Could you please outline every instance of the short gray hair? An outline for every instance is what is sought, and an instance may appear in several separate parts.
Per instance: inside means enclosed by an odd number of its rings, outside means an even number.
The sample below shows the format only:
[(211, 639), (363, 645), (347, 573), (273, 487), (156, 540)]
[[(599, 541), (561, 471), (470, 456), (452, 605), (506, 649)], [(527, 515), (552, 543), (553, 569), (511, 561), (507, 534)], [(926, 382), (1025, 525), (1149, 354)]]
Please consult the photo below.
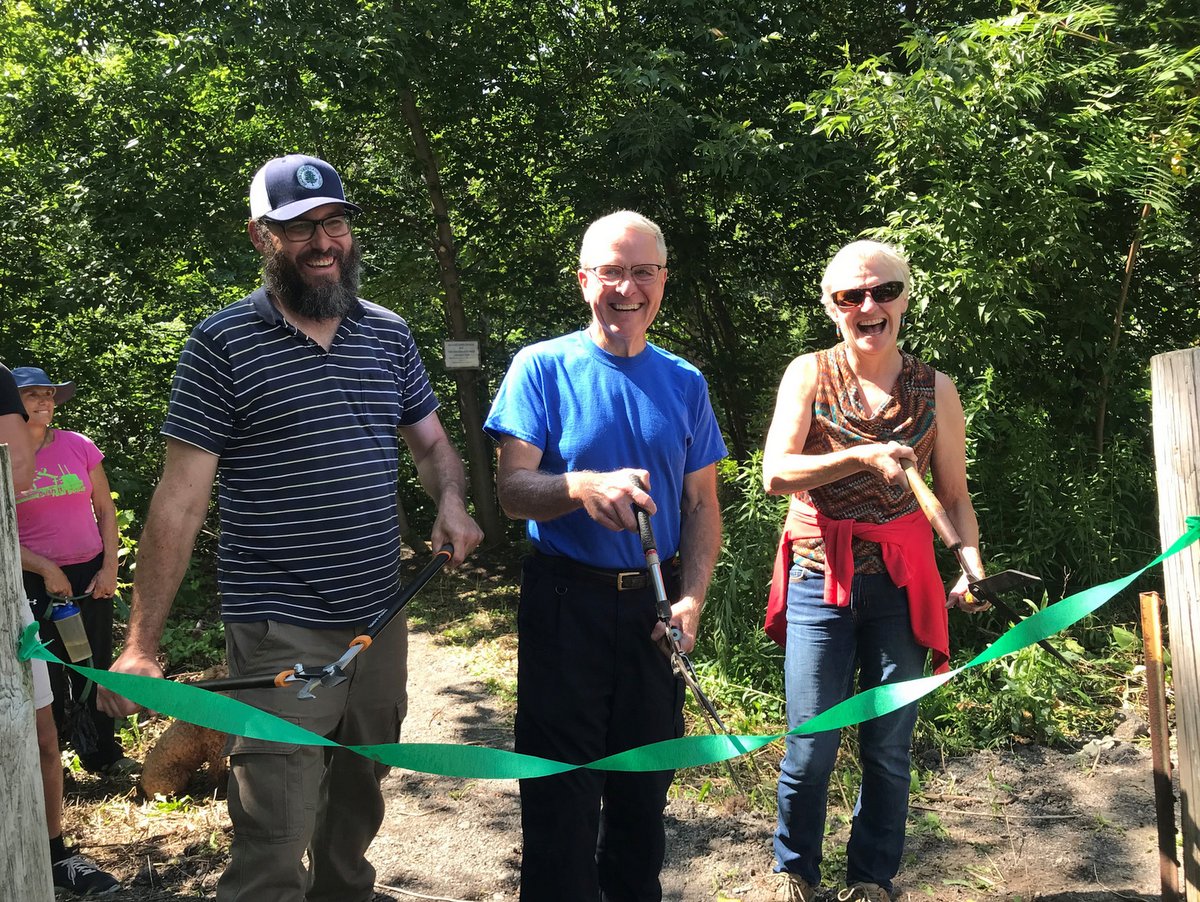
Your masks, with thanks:
[(822, 301), (827, 304), (831, 303), (832, 275), (841, 267), (850, 262), (877, 260), (886, 261), (897, 273), (905, 285), (901, 296), (906, 296), (911, 286), (911, 271), (907, 260), (902, 251), (893, 245), (871, 240), (857, 240), (843, 247), (831, 258), (824, 272), (821, 283)]
[(588, 254), (591, 249), (590, 245), (596, 242), (603, 235), (618, 231), (636, 231), (652, 236), (655, 240), (660, 261), (665, 265), (667, 257), (666, 243), (661, 228), (651, 220), (641, 214), (631, 210), (621, 210), (596, 219), (588, 228), (581, 242), (579, 258), (580, 269), (588, 265)]

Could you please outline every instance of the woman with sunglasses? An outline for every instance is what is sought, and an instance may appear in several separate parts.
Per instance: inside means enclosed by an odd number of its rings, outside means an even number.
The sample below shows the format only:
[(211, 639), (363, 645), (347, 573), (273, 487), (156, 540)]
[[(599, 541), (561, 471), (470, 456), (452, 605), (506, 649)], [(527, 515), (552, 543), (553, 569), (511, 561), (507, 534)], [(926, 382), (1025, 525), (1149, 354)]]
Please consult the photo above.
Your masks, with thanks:
[[(962, 574), (947, 597), (936, 567), (931, 528), (912, 495), (901, 462), (912, 461), (922, 475), (932, 470), (934, 491), (963, 539), (965, 555), (979, 573), (978, 524), (967, 489), (964, 414), (952, 380), (897, 347), (909, 299), (910, 274), (907, 262), (895, 248), (874, 241), (857, 241), (841, 249), (828, 264), (822, 282), (822, 301), (843, 339), (834, 347), (795, 358), (783, 376), (764, 454), (764, 485), (769, 493), (791, 495), (771, 591), (765, 630), (785, 648), (785, 679), (789, 730), (848, 697), (858, 691), (922, 676), (928, 652), (935, 671), (946, 670), (948, 658), (947, 608), (956, 606), (975, 611)], [(917, 714), (916, 703), (859, 726), (859, 749), (863, 778), (848, 845), (846, 884), (835, 899), (889, 902), (902, 853), (908, 805), (911, 737)], [(837, 730), (789, 738), (778, 785), (778, 824), (775, 839), (777, 899), (783, 902), (811, 902), (819, 886), (828, 786), (841, 736)]]

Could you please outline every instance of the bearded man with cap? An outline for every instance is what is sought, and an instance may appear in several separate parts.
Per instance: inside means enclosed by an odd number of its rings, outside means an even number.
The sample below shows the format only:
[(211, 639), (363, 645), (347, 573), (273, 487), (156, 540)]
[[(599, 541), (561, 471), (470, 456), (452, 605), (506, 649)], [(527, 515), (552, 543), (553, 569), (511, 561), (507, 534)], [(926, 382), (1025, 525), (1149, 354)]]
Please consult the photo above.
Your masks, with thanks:
[[(340, 176), (329, 163), (311, 156), (289, 155), (266, 162), (251, 182), (249, 237), (263, 259), (263, 284), (256, 292), (206, 319), (193, 331), (179, 361), (165, 424), (166, 458), (140, 543), (127, 641), (113, 671), (162, 676), (156, 658), (163, 625), (205, 515), (215, 479), (221, 518), (218, 573), (231, 677), (290, 670), (296, 662), (335, 661), (398, 590), (399, 537), (395, 495), (398, 476), (398, 433), (410, 451), (422, 484), (438, 505), (431, 543), (455, 546), (449, 566), (457, 566), (483, 537), (466, 510), (463, 466), (438, 420), (437, 404), (410, 330), (401, 316), (357, 297), (360, 252), (350, 224), (359, 208), (346, 200)], [(230, 743), (229, 809), (234, 831), (231, 860), (216, 889), (219, 902), (363, 902), (372, 898), (375, 872), (364, 856), (384, 817), (380, 781), (388, 769), (350, 751), (233, 738)], [(236, 697), (346, 745), (396, 742), (406, 707), (406, 629), (398, 617), (353, 664), (347, 681), (302, 701), (292, 689), (242, 690)], [(115, 714), (133, 714), (134, 703), (101, 689), (100, 705)]]

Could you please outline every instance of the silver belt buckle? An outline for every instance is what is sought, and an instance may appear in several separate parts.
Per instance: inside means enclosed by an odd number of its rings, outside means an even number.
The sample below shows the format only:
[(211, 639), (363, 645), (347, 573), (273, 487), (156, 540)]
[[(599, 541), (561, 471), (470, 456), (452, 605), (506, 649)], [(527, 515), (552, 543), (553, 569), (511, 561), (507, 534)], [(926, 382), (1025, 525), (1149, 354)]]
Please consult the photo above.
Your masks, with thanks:
[(638, 587), (634, 585), (625, 585), (626, 577), (631, 579), (642, 576), (642, 571), (624, 571), (617, 574), (617, 590), (620, 591), (632, 590)]

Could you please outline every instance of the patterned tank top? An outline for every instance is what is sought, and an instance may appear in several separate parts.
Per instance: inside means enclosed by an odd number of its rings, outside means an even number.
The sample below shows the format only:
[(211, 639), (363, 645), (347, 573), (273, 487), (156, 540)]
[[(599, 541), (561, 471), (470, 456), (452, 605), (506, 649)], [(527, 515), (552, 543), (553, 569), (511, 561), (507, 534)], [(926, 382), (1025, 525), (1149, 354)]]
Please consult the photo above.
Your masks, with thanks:
[[(936, 435), (935, 409), (935, 369), (911, 355), (901, 352), (902, 366), (891, 395), (871, 416), (867, 415), (860, 386), (850, 366), (844, 342), (815, 354), (818, 371), (811, 425), (804, 446), (805, 454), (824, 454), (865, 443), (894, 441), (914, 448), (920, 473), (927, 473)], [(794, 501), (805, 503), (832, 519), (852, 519), (872, 523), (885, 523), (918, 510), (913, 493), (888, 483), (874, 470), (858, 472), (828, 484), (794, 494)], [(855, 573), (880, 573), (885, 571), (879, 544), (855, 538), (853, 542)], [(797, 539), (792, 545), (796, 563), (819, 572), (824, 570), (823, 539)]]

